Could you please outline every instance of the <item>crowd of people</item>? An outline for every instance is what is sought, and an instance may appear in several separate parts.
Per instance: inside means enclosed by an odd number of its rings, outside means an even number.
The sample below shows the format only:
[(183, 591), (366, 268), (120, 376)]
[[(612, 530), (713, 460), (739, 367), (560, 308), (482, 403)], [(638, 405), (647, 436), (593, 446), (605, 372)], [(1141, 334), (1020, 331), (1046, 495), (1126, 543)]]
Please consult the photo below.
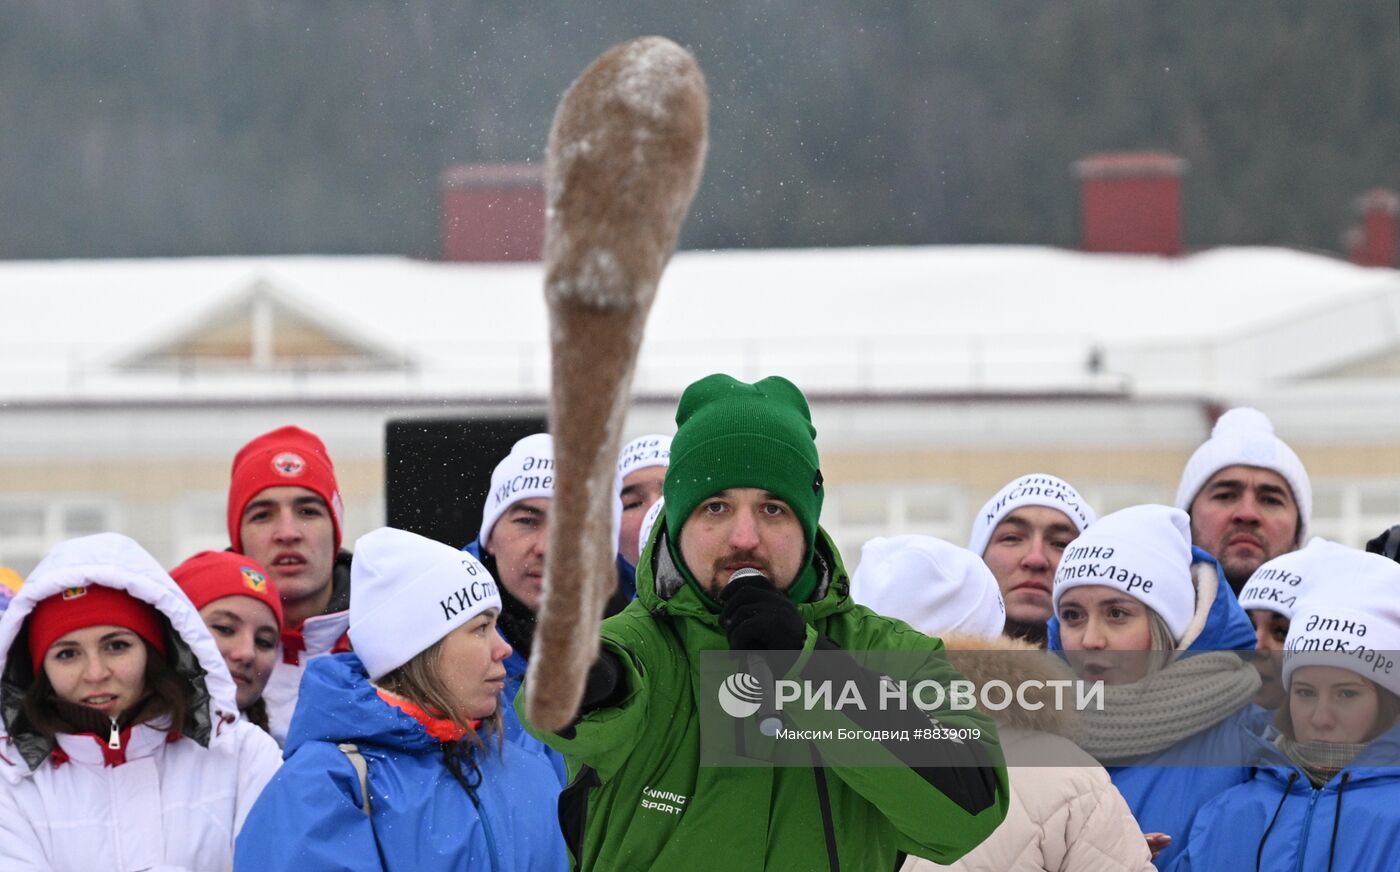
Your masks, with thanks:
[[(386, 526), (343, 546), (344, 510), (331, 457), (317, 435), (291, 425), (252, 438), (233, 458), (228, 495), (228, 550), (198, 552), (167, 571), (136, 541), (113, 531), (58, 543), (25, 580), (0, 567), (0, 870), (677, 870), (1386, 870), (1398, 867), (1391, 846), (1400, 830), (1400, 525), (1358, 550), (1308, 535), (1313, 495), (1305, 466), (1256, 409), (1228, 410), (1186, 464), (1174, 505), (1135, 505), (1100, 517), (1072, 484), (1052, 474), (1031, 472), (1008, 483), (976, 513), (966, 547), (915, 533), (865, 543), (853, 574), (820, 523), (826, 488), (809, 407), (799, 388), (778, 376), (750, 384), (716, 374), (693, 383), (679, 399), (675, 435), (645, 434), (621, 450), (615, 487), (616, 584), (576, 721), (556, 732), (529, 723), (523, 693), (542, 596), (554, 482), (553, 441), (543, 432), (519, 440), (493, 471), (479, 530), (449, 544)], [(802, 741), (800, 764), (713, 765), (702, 750), (706, 710), (719, 706), (701, 667), (714, 652), (739, 652), (769, 680), (836, 676), (875, 697), (894, 680), (1039, 688), (1000, 707), (938, 704), (823, 714), (872, 738), (863, 757), (821, 739), (798, 709), (775, 713)], [(1046, 688), (1078, 681), (1099, 688), (1101, 706), (1070, 708)], [(908, 672), (892, 676), (869, 666), (869, 652), (899, 653)], [(932, 725), (962, 739), (908, 742)]]

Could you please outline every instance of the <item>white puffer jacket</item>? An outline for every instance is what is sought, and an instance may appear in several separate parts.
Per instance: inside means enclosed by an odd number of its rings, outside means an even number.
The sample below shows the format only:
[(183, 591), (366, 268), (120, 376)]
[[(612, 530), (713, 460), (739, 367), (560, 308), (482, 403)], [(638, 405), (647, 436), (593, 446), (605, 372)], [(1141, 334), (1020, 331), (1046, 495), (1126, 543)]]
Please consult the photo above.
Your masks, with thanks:
[(303, 622), (302, 631), (306, 649), (298, 653), (296, 663), (285, 663), (282, 647), (278, 649), (278, 657), (262, 695), (268, 715), (269, 731), (279, 746), (284, 745), (292, 717), (298, 702), (300, 685), (308, 663), (313, 659), (331, 653), (336, 644), (349, 629), (349, 611), (345, 610), (308, 618)]
[[(32, 573), (0, 621), (0, 869), (88, 872), (132, 872), (138, 870), (213, 872), (231, 869), (234, 839), (254, 801), (281, 763), (277, 745), (266, 733), (239, 717), (233, 681), (216, 645), (194, 607), (154, 559), (129, 537), (108, 533), (71, 540), (55, 547)], [(58, 735), (59, 756), (40, 734), (11, 731), (32, 672), (21, 629), (37, 603), (64, 590), (91, 584), (121, 589), (155, 606), (169, 621), (175, 636), (170, 654), (176, 670), (195, 687), (196, 709), (187, 716), (182, 737), (170, 742), (168, 732), (145, 723), (131, 728), (123, 764), (104, 767), (102, 748), (90, 735)]]
[[(1007, 710), (986, 712), (996, 721), (1007, 764), (1012, 796), (1005, 820), (987, 839), (951, 866), (943, 866), (915, 857), (906, 862), (902, 872), (933, 872), (939, 870), (978, 872), (1154, 872), (1145, 838), (1129, 807), (1101, 765), (1068, 738), (1073, 722), (1052, 706), (1054, 691), (1047, 688), (1040, 694), (1026, 693), (1027, 701), (1044, 706), (1034, 711), (1022, 708), (1014, 701)], [(990, 641), (963, 636), (943, 636), (952, 664), (979, 686), (995, 678), (1008, 682), (1014, 689), (1024, 680), (1073, 679), (1072, 674), (1055, 658), (1026, 643), (1004, 638)], [(1060, 765), (1013, 765), (1017, 760), (1060, 763)], [(996, 656), (987, 652), (1015, 652)]]

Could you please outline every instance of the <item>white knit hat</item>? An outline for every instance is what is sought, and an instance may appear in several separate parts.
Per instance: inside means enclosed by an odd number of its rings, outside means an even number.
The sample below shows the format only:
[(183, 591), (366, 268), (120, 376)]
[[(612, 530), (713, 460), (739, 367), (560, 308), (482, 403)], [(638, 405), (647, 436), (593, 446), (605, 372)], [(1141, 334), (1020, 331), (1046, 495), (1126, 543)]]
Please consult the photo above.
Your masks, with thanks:
[(664, 497), (659, 497), (648, 510), (639, 526), (638, 547), (638, 554), (644, 551), (648, 541), (657, 521), (664, 509)]
[(1192, 558), (1189, 519), (1182, 510), (1160, 505), (1140, 505), (1123, 509), (1101, 518), (1065, 550), (1055, 574), (1052, 600), (1057, 613), (1063, 594), (1072, 588), (1091, 585), (1103, 585), (1117, 589), (1145, 604), (1161, 617), (1171, 632), (1174, 640), (1180, 642), (1194, 612), (1196, 599), (1191, 573)]
[(1276, 436), (1271, 421), (1261, 412), (1252, 408), (1243, 407), (1228, 410), (1215, 423), (1210, 438), (1200, 445), (1187, 462), (1178, 489), (1175, 506), (1187, 511), (1208, 480), (1222, 469), (1237, 465), (1256, 467), (1273, 471), (1286, 480), (1299, 510), (1300, 521), (1297, 542), (1306, 541), (1312, 506), (1312, 492), (1309, 478), (1303, 464), (1291, 448)]
[(1357, 551), (1334, 561), (1339, 571), (1338, 583), (1312, 587), (1297, 603), (1285, 643), (1283, 674), (1284, 687), (1289, 686), (1293, 671), (1301, 666), (1314, 665), (1334, 666), (1349, 670), (1400, 695), (1400, 564), (1379, 555)]
[(625, 479), (627, 475), (637, 470), (652, 467), (665, 467), (669, 465), (671, 436), (657, 434), (649, 434), (635, 438), (623, 448), (619, 455), (617, 474), (619, 479)]
[(1081, 534), (1096, 518), (1095, 512), (1072, 486), (1056, 476), (1037, 473), (1019, 477), (1006, 485), (984, 505), (975, 517), (967, 549), (978, 555), (985, 554), (992, 532), (1003, 519), (1017, 509), (1027, 506), (1037, 506), (1055, 509), (1065, 514)]
[(478, 540), (484, 548), (498, 519), (515, 503), (531, 498), (552, 498), (554, 493), (554, 448), (552, 436), (546, 433), (538, 433), (524, 437), (516, 442), (507, 456), (498, 463), (492, 473), (490, 487), (483, 510), (483, 518)]
[(500, 610), (502, 602), (495, 580), (471, 554), (407, 531), (384, 527), (367, 533), (356, 541), (352, 558), (349, 635), (353, 649), (363, 663), (371, 679), (377, 679), (412, 659), (454, 630), (488, 609)]
[(1337, 578), (1339, 583), (1346, 583), (1347, 559), (1361, 551), (1315, 536), (1304, 548), (1283, 554), (1262, 564), (1254, 572), (1240, 591), (1239, 600), (1241, 607), (1247, 610), (1263, 609), (1277, 613), (1291, 620), (1298, 600), (1319, 580)]
[(970, 551), (933, 537), (918, 535), (873, 538), (864, 544), (859, 564), (851, 580), (851, 599), (879, 613), (897, 618), (932, 636), (956, 632), (994, 639), (1002, 634), (1006, 619), (1004, 603), (996, 579), (980, 557)]

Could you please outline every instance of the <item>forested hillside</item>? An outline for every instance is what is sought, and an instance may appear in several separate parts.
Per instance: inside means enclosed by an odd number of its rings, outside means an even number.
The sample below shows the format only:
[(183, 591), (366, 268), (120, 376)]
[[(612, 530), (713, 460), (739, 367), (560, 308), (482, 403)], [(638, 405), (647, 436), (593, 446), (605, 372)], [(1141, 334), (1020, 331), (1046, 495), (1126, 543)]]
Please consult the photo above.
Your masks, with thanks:
[(1186, 157), (1187, 244), (1272, 243), (1338, 249), (1354, 195), (1377, 185), (1400, 187), (1400, 31), (1395, 0), (1149, 0), (851, 2), (847, 0), (712, 0), (708, 2), (381, 0), (67, 0), (0, 4), (0, 258), (295, 252), (435, 252), (437, 174), (454, 162), (538, 159), (557, 96), (590, 59), (612, 42), (645, 33), (663, 33), (691, 47), (706, 71), (712, 92), (712, 149), (705, 179), (683, 241), (686, 247), (1015, 242), (1074, 245), (1077, 235), (1075, 159), (1097, 150), (1164, 148)]

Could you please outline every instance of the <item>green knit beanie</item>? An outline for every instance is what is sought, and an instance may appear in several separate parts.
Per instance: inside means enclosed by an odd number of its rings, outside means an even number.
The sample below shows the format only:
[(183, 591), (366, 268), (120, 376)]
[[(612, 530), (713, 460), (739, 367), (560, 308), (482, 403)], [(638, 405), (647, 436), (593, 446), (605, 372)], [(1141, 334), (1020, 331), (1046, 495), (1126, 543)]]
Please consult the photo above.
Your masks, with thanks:
[[(676, 415), (677, 431), (671, 443), (671, 460), (663, 486), (666, 527), (672, 534), (673, 553), (679, 557), (678, 536), (685, 521), (701, 502), (724, 489), (740, 487), (760, 488), (777, 496), (792, 508), (803, 529), (807, 553), (801, 580), (809, 575), (824, 492), (808, 403), (799, 389), (787, 379), (773, 375), (750, 385), (723, 374), (713, 374), (690, 385), (682, 394)], [(801, 602), (812, 592), (797, 584), (789, 592)]]

